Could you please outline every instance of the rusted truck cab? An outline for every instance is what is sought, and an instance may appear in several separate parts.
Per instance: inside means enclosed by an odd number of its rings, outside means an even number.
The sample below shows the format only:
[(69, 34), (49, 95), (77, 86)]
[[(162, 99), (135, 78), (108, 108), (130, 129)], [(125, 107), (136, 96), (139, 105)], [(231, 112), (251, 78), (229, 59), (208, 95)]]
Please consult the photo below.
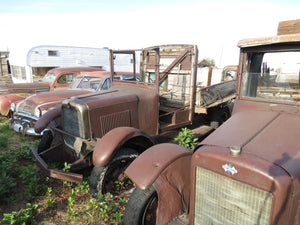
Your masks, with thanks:
[[(106, 91), (74, 97), (63, 101), (60, 114), (56, 111), (49, 111), (38, 120), (34, 129), (38, 133), (45, 129), (49, 130), (43, 136), (38, 150), (32, 151), (40, 164), (53, 177), (74, 181), (81, 181), (84, 174), (82, 170), (89, 168), (93, 168), (90, 178), (91, 192), (115, 192), (107, 189), (110, 183), (119, 178), (115, 174), (123, 173), (127, 165), (140, 153), (156, 143), (155, 136), (165, 131), (191, 123), (193, 114), (195, 94), (197, 55), (197, 47), (192, 45), (168, 45), (136, 50), (110, 50), (111, 74), (115, 74), (119, 71), (114, 71), (114, 65), (125, 55), (131, 55), (132, 71), (134, 75), (131, 79), (122, 79), (111, 75), (112, 87)], [(60, 170), (49, 169), (47, 163), (52, 161), (72, 164), (70, 173), (65, 173)], [(165, 92), (170, 77), (178, 80), (178, 85), (182, 90), (175, 95)], [(161, 108), (160, 93), (165, 101), (169, 98), (173, 98), (172, 106)], [(139, 56), (141, 63), (138, 70), (136, 63)], [(186, 80), (182, 87), (182, 80)]]
[[(125, 210), (124, 219), (124, 225), (147, 224), (199, 224), (248, 225), (252, 224), (269, 225), (300, 225), (300, 93), (300, 34), (282, 34), (275, 37), (243, 40), (238, 43), (240, 50), (238, 73), (237, 97), (231, 117), (210, 135), (202, 141), (194, 152), (174, 144), (162, 144), (151, 147), (134, 160), (125, 172), (137, 186), (130, 198)], [(283, 30), (282, 26), (290, 25), (288, 31), (293, 24), (299, 24), (299, 21), (290, 21), (279, 25), (279, 32)]]
[[(103, 193), (107, 192), (116, 193), (122, 192), (116, 184), (122, 183), (125, 189), (131, 188), (127, 184), (128, 179), (123, 174), (126, 167), (142, 152), (155, 144), (172, 141), (178, 132), (178, 128), (199, 122), (196, 118), (205, 113), (212, 108), (224, 110), (224, 114), (228, 116), (229, 112), (227, 105), (235, 96), (235, 81), (223, 82), (220, 86), (201, 87), (196, 85), (198, 48), (193, 45), (161, 45), (138, 50), (110, 50), (111, 74), (116, 74), (115, 67), (122, 57), (130, 55), (132, 59), (127, 63), (132, 64), (132, 71), (134, 75), (131, 80), (117, 79), (111, 75), (112, 85), (111, 89), (101, 92), (73, 97), (64, 101), (61, 107), (61, 113), (54, 111), (49, 111), (38, 120), (35, 126), (35, 131), (39, 133), (43, 130), (48, 130), (43, 136), (37, 150), (32, 151), (41, 166), (48, 172), (50, 177), (80, 182), (85, 174), (90, 174), (87, 170), (92, 169), (90, 176), (90, 193)], [(48, 168), (48, 162), (70, 163), (70, 171), (66, 173), (59, 168), (55, 170)], [(136, 61), (141, 61), (138, 68)], [(137, 70), (140, 74), (137, 80)]]

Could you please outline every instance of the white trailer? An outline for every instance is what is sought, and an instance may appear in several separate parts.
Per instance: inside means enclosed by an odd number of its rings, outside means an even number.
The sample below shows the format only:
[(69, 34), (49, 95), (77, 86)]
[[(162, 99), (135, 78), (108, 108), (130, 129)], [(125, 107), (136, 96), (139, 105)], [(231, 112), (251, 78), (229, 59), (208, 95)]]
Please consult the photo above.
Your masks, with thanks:
[(9, 61), (10, 62), (12, 81), (15, 83), (34, 82), (34, 76), (42, 76), (50, 69), (57, 67), (64, 67), (85, 66), (101, 68), (109, 71), (109, 49), (107, 48), (74, 47), (68, 46), (40, 45), (42, 46), (36, 46), (26, 50), (22, 49), (14, 49), (10, 50)]

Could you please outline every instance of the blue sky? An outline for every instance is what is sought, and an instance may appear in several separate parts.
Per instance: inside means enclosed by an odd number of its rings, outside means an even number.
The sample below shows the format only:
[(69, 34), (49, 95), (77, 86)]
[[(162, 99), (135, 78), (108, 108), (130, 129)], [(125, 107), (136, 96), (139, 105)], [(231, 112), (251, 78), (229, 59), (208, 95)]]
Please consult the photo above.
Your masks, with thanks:
[(240, 39), (276, 35), (278, 22), (284, 20), (300, 19), (300, 1), (292, 0), (283, 1), (275, 0), (231, 0), (227, 1), (215, 0), (154, 0), (150, 1), (132, 0), (108, 0), (104, 1), (98, 0), (53, 0), (49, 1), (27, 0), (0, 0), (0, 24), (1, 28), (0, 43), (0, 50), (28, 49), (38, 45), (62, 45), (88, 47), (107, 47), (116, 49), (140, 48), (162, 44), (197, 44), (199, 49), (199, 58), (213, 58), (220, 67), (231, 64), (238, 64), (238, 52), (237, 43)]

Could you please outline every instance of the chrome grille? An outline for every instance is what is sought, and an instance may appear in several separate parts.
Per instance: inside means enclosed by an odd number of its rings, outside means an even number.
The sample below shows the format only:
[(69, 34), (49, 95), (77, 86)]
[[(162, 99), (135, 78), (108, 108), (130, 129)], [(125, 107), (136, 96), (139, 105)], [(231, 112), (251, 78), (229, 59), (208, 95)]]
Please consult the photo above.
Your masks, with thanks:
[(255, 188), (251, 186), (234, 180), (205, 169), (198, 167), (197, 166), (196, 171), (195, 207), (194, 224), (209, 225), (252, 225), (256, 224), (263, 225), (269, 225), (272, 202), (272, 197), (271, 193)]

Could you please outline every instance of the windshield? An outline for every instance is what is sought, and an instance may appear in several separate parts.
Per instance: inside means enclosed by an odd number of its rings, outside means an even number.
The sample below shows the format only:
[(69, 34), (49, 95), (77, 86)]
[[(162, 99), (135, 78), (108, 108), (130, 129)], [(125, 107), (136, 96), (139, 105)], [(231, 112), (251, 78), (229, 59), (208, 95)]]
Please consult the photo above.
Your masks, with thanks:
[(57, 75), (58, 74), (54, 73), (48, 72), (50, 73), (47, 73), (44, 77), (42, 81), (49, 82), (53, 82)]
[(246, 66), (246, 71), (244, 71), (243, 80), (243, 96), (256, 98), (264, 100), (264, 99), (284, 101), (296, 102), (300, 101), (300, 51), (294, 51), (292, 52), (278, 52), (256, 53), (248, 53), (247, 65)]
[(102, 82), (101, 82), (103, 79), (103, 77), (85, 76), (81, 77), (76, 77), (72, 83), (69, 88), (72, 89), (78, 89), (93, 90), (97, 90)]

